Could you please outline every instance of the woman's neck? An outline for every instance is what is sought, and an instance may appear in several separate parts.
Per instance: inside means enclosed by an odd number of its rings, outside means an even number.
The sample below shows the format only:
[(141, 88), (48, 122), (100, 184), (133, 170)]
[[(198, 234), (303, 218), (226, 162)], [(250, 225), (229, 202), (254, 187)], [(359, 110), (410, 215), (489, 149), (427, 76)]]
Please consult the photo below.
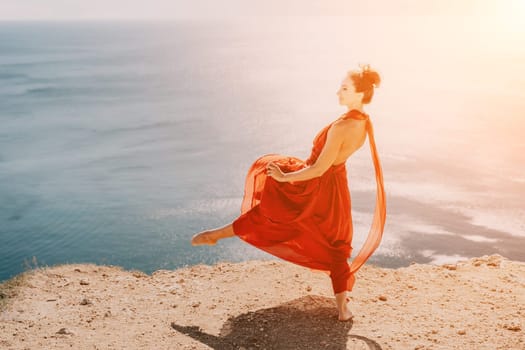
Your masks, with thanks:
[(348, 109), (347, 113), (353, 110), (357, 110), (362, 113), (364, 113), (363, 106), (362, 102), (356, 102), (354, 103), (350, 103), (347, 105)]

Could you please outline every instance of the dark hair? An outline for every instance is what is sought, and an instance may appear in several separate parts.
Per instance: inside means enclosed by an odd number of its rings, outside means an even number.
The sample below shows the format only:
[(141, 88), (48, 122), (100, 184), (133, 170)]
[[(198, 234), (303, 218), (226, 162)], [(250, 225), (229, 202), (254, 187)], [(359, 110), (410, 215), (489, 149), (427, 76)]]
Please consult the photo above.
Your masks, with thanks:
[(370, 69), (370, 65), (361, 66), (361, 71), (350, 71), (348, 74), (352, 80), (354, 84), (356, 92), (364, 92), (364, 95), (362, 101), (365, 104), (369, 103), (373, 96), (375, 87), (379, 87), (381, 80), (379, 74), (374, 70)]

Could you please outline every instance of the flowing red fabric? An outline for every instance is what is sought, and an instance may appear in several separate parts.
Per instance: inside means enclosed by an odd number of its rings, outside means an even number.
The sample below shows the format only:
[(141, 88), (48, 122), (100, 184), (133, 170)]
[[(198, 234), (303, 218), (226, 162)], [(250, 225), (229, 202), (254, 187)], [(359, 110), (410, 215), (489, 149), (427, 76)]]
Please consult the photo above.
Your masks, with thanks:
[(234, 233), (240, 238), (250, 244), (273, 255), (296, 264), (327, 273), (331, 278), (334, 294), (347, 290), (351, 291), (355, 282), (354, 274), (366, 261), (378, 247), (382, 237), (386, 216), (386, 205), (381, 165), (377, 153), (372, 125), (369, 116), (353, 109), (344, 115), (343, 119), (351, 118), (365, 120), (372, 157), (375, 169), (377, 187), (376, 206), (372, 224), (367, 238), (359, 252), (349, 265), (348, 260), (351, 254), (353, 232), (351, 210), (351, 200), (347, 180), (345, 163), (333, 165), (321, 176), (309, 180), (290, 182), (279, 182), (266, 175), (266, 165), (274, 161), (284, 172), (293, 172), (315, 163), (325, 144), (328, 131), (332, 123), (323, 128), (314, 139), (310, 157), (305, 161), (295, 157), (273, 154), (264, 155), (255, 161), (248, 171), (240, 216), (233, 223)]

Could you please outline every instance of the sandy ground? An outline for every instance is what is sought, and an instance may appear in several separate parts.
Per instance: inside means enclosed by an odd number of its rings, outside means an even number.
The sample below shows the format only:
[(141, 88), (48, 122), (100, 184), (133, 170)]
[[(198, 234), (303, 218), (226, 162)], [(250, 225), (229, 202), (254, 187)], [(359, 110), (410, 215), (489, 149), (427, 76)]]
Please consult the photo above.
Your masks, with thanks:
[(468, 260), (454, 265), (435, 266), (414, 264), (406, 268), (388, 269), (366, 266), (359, 271), (356, 285), (351, 295), (354, 320), (350, 322), (339, 322), (328, 276), (282, 261), (252, 261), (241, 263), (221, 263), (211, 266), (199, 265), (171, 271), (159, 270), (150, 275), (117, 267), (84, 264), (55, 266), (32, 270), (0, 285), (1, 310), (0, 317), (0, 349), (347, 349), (525, 349), (525, 263), (510, 261), (497, 255)]

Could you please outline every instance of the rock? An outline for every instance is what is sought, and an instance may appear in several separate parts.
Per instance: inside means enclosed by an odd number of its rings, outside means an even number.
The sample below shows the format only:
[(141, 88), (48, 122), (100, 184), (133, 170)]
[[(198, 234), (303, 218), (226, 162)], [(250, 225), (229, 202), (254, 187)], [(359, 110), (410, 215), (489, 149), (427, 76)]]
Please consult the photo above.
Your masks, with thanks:
[(69, 330), (65, 328), (61, 328), (60, 330), (56, 332), (56, 334), (60, 334), (69, 335), (73, 334), (73, 333), (69, 331)]
[(84, 297), (80, 303), (80, 305), (89, 305), (93, 303), (89, 300), (90, 299), (85, 298)]
[(89, 282), (85, 280), (80, 280), (80, 285), (89, 285)]
[(307, 286), (306, 289), (307, 293), (308, 292), (312, 291), (312, 287), (311, 286)]
[(144, 273), (139, 271), (135, 271), (131, 274), (136, 278), (143, 278), (148, 276)]
[(383, 295), (382, 295), (377, 298), (381, 301), (386, 301), (387, 299), (387, 297)]
[(504, 328), (511, 331), (517, 331), (515, 332), (521, 331), (521, 325), (519, 323), (515, 322), (510, 322), (512, 323), (507, 323), (503, 325), (503, 329)]
[(493, 255), (488, 258), (486, 264), (487, 266), (492, 267), (499, 268), (501, 265), (503, 259), (504, 258), (498, 255)]
[(457, 334), (461, 335), (465, 335), (466, 333), (466, 331), (464, 330), (459, 330), (458, 329)]
[(457, 265), (453, 264), (445, 264), (441, 266), (444, 268), (450, 270), (457, 270)]

